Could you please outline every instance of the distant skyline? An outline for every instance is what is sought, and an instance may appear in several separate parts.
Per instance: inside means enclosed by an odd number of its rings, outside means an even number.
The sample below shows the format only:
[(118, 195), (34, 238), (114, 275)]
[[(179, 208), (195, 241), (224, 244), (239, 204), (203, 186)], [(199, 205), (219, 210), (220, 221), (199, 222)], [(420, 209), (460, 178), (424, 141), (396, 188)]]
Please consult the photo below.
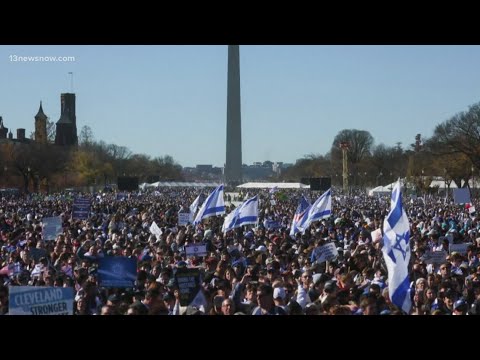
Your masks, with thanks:
[[(436, 125), (480, 101), (480, 46), (441, 45), (341, 46), (305, 45), (289, 46), (240, 45), (242, 143), (243, 164), (267, 161), (291, 163), (307, 154), (324, 154), (330, 150), (334, 137), (343, 129), (369, 130), (377, 143), (393, 146), (399, 141), (406, 149), (417, 133), (430, 138)], [(225, 161), (227, 96), (227, 46), (163, 46), (24, 46), (1, 45), (0, 50), (0, 69), (3, 80), (0, 84), (0, 116), (16, 138), (16, 128), (25, 128), (27, 137), (34, 131), (34, 117), (42, 100), (45, 115), (56, 124), (60, 116), (60, 93), (71, 92), (73, 72), (73, 91), (76, 95), (77, 130), (79, 134), (84, 125), (91, 127), (95, 139), (127, 147), (134, 153), (146, 154), (153, 157), (171, 155), (182, 167), (206, 163), (222, 167)], [(19, 56), (60, 56), (75, 57), (75, 61), (66, 62), (38, 61), (19, 61)]]

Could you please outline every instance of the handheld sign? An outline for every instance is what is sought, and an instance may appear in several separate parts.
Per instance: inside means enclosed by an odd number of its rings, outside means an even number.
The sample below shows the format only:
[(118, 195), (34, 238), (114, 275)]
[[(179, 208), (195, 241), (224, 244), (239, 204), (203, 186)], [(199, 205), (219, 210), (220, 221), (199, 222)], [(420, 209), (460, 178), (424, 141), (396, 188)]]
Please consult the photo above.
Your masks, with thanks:
[(190, 245), (185, 247), (186, 255), (187, 257), (196, 256), (206, 256), (207, 254), (206, 245), (199, 245), (193, 244), (195, 245)]
[(9, 315), (73, 315), (73, 302), (74, 298), (73, 293), (73, 288), (55, 287), (43, 287), (21, 286), (9, 286)]
[(125, 288), (134, 287), (134, 284), (137, 277), (137, 262), (135, 258), (121, 257), (106, 257), (99, 260), (98, 277), (99, 275), (100, 286), (107, 287), (114, 287)]

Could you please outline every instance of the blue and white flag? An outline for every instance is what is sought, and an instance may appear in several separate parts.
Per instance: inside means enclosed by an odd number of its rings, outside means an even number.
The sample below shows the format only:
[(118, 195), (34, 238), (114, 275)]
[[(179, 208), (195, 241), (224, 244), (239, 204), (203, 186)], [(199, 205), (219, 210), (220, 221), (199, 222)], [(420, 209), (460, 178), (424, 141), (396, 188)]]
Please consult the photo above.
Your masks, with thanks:
[(408, 314), (411, 308), (411, 302), (409, 286), (410, 282), (408, 274), (408, 266), (411, 253), (409, 241), (409, 235), (410, 235), (408, 218), (402, 206), (401, 189), (401, 185), (398, 180), (392, 191), (391, 200), (391, 209), (384, 221), (383, 228), (383, 246), (382, 251), (387, 266), (388, 274), (389, 295), (392, 302)]
[(235, 228), (235, 223), (238, 217), (239, 212), (241, 207), (244, 203), (241, 203), (232, 211), (225, 217), (224, 222), (222, 228), (222, 232), (225, 233)]
[(279, 186), (276, 186), (272, 187), (269, 191), (270, 194), (273, 194), (279, 190), (278, 187)]
[(190, 212), (190, 222), (193, 222), (193, 219), (198, 208), (200, 202), (201, 194), (199, 194), (195, 200), (192, 203), (189, 208)]
[(291, 237), (295, 237), (296, 233), (301, 231), (303, 231), (299, 228), (303, 226), (307, 219), (307, 215), (311, 205), (304, 195), (302, 195), (299, 205), (297, 207), (292, 223), (291, 227), (290, 234)]
[(213, 216), (220, 215), (225, 213), (224, 194), (224, 185), (222, 184), (215, 189), (207, 198), (200, 209), (193, 223), (195, 226), (199, 223), (205, 218)]
[(305, 231), (309, 227), (312, 222), (321, 220), (330, 217), (332, 213), (331, 208), (332, 210), (331, 203), (331, 189), (329, 189), (318, 198), (308, 211), (307, 218), (304, 223), (300, 227), (298, 223), (297, 226), (301, 231)]
[(257, 195), (245, 201), (240, 208), (235, 225), (235, 227), (239, 227), (245, 225), (252, 224), (256, 224), (258, 221), (258, 197)]
[(254, 196), (241, 204), (225, 218), (225, 220), (222, 229), (223, 232), (226, 232), (232, 229), (245, 225), (252, 224), (256, 224), (258, 221), (258, 196)]

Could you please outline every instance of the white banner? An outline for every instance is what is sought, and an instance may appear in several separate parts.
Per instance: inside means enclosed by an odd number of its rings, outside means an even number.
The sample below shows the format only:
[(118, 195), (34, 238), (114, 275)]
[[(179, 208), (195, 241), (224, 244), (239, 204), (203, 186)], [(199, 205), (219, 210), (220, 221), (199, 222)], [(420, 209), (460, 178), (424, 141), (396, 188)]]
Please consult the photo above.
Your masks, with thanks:
[(317, 263), (320, 263), (331, 260), (338, 256), (338, 252), (334, 243), (328, 243), (328, 244), (318, 247), (313, 250), (314, 251), (314, 255)]
[(437, 252), (431, 251), (427, 251), (421, 258), (425, 263), (430, 264), (440, 265), (446, 261), (447, 253), (446, 251), (435, 251)]
[(56, 236), (62, 233), (63, 231), (62, 224), (62, 220), (60, 216), (58, 217), (53, 217), (43, 218), (42, 221), (43, 228), (42, 229), (42, 236), (43, 240), (55, 240)]
[(192, 217), (190, 212), (181, 212), (183, 213), (178, 213), (178, 225), (181, 226), (187, 225), (190, 221), (191, 222)]
[(150, 227), (150, 232), (156, 236), (156, 237), (158, 241), (162, 234), (162, 233), (161, 229), (158, 226), (154, 221)]

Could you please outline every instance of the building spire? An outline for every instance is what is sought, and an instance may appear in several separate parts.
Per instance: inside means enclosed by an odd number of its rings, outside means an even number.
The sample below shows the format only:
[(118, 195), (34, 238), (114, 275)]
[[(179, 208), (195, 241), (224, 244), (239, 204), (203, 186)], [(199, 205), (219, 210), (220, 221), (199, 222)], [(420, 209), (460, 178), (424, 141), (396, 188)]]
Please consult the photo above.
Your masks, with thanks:
[(46, 119), (47, 117), (44, 112), (42, 106), (42, 101), (40, 101), (40, 105), (37, 115), (34, 117), (37, 118)]

